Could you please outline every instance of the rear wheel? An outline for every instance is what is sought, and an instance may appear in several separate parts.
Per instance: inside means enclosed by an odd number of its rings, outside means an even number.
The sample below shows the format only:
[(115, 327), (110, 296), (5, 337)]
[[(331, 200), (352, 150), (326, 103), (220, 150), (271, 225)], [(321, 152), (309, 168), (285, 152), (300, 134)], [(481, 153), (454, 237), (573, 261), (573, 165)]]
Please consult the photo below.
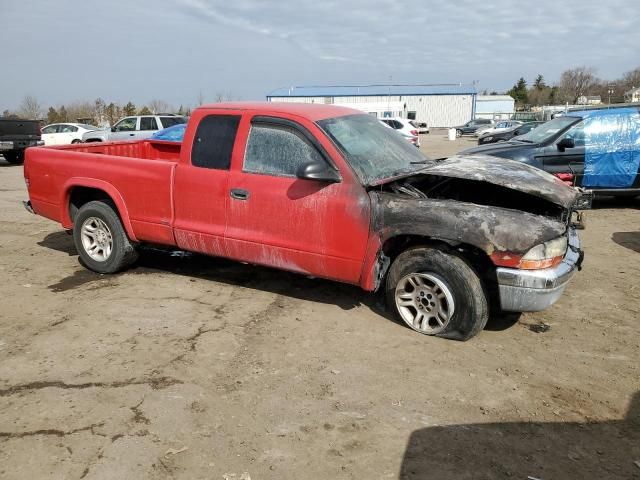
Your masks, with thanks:
[(7, 162), (14, 165), (19, 165), (23, 163), (24, 159), (24, 150), (13, 150), (11, 151), (6, 151), (2, 153), (2, 154)]
[(72, 140), (71, 144), (76, 144), (81, 143), (83, 142), (79, 139), (75, 139), (73, 140)]
[(463, 134), (462, 130), (458, 129), (456, 131), (456, 137), (461, 137)]
[(411, 328), (419, 333), (460, 340), (469, 340), (483, 329), (488, 319), (488, 307), (487, 298), (478, 275), (462, 258), (433, 248), (416, 248), (407, 251), (398, 256), (390, 268), (386, 283), (387, 304), (394, 314)]
[(103, 201), (91, 201), (81, 207), (74, 219), (74, 227), (73, 232), (74, 242), (83, 264), (89, 269), (99, 273), (114, 273), (122, 270), (132, 263), (137, 259), (137, 253), (135, 248), (129, 240), (113, 205)]

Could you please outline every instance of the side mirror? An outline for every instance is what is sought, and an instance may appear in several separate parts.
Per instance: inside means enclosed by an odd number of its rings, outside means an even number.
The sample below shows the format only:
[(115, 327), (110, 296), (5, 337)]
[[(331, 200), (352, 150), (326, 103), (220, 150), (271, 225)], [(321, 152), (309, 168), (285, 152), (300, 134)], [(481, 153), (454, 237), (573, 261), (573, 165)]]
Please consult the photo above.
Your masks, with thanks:
[(112, 131), (110, 132), (116, 132), (116, 127), (114, 126), (112, 126), (110, 130)]
[(564, 137), (557, 145), (557, 147), (559, 151), (563, 152), (568, 148), (575, 148), (575, 143), (574, 139)]
[(337, 183), (341, 181), (341, 178), (338, 172), (323, 162), (311, 162), (301, 165), (297, 172), (297, 178), (301, 179), (312, 180), (331, 183)]

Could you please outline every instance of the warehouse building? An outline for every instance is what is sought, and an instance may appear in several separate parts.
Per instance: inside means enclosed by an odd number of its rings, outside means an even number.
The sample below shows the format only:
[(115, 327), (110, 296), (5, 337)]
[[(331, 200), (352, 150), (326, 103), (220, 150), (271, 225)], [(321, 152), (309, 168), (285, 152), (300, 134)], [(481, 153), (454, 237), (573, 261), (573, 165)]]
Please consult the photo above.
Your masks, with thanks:
[(267, 100), (273, 102), (294, 102), (328, 104), (333, 104), (361, 110), (381, 118), (386, 117), (400, 117), (427, 123), (431, 127), (450, 127), (462, 124), (474, 118), (477, 93), (474, 86), (454, 85), (376, 85), (354, 86), (301, 86), (278, 89), (267, 95)]
[(511, 119), (515, 112), (515, 101), (511, 96), (505, 95), (479, 95), (476, 99), (476, 118), (481, 118), (495, 120), (504, 120)]

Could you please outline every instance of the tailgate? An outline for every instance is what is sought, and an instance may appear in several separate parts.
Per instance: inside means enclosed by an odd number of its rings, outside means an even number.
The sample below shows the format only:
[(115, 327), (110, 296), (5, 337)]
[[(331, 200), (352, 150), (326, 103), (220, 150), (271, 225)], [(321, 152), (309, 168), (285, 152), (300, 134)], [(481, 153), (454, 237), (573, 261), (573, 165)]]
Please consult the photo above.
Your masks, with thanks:
[(0, 119), (0, 141), (29, 140), (40, 140), (40, 122), (36, 120), (4, 119)]

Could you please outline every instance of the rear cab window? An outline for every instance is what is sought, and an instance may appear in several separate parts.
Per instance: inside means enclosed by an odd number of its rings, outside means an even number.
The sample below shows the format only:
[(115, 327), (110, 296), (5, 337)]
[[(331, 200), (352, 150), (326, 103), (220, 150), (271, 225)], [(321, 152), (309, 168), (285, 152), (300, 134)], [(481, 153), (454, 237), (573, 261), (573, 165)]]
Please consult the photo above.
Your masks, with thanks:
[(199, 124), (194, 138), (191, 156), (192, 165), (196, 167), (221, 170), (229, 170), (231, 162), (231, 158), (241, 116), (239, 115), (208, 115), (201, 120)]

